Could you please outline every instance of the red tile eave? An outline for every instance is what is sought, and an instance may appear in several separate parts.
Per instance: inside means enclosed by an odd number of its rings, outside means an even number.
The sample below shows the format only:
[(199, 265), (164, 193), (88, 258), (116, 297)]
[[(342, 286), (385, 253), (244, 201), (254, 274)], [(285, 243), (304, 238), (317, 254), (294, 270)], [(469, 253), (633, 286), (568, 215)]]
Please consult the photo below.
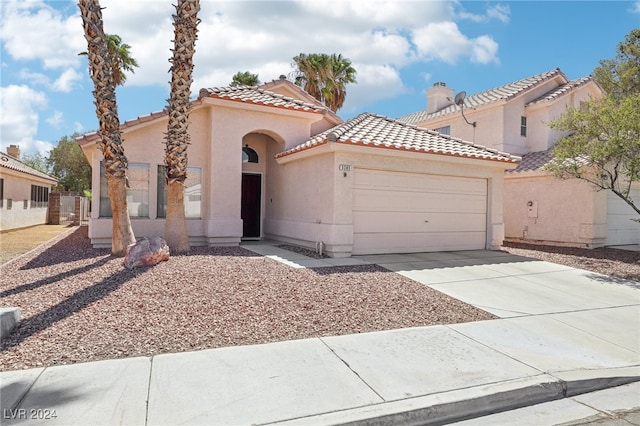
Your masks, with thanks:
[[(128, 120), (120, 124), (120, 129), (124, 130), (130, 127), (150, 121), (154, 120), (161, 117), (168, 115), (168, 111), (165, 110), (153, 112), (147, 115), (142, 116), (135, 119)], [(76, 138), (76, 142), (81, 145), (84, 145), (90, 142), (96, 141), (101, 139), (97, 131), (92, 133), (84, 135), (80, 137)], [(191, 102), (191, 108), (192, 108), (201, 104), (202, 101), (196, 100)]]
[(309, 150), (309, 149), (327, 144), (329, 140), (325, 139), (315, 144), (306, 146), (301, 148), (283, 152), (275, 155), (275, 158), (281, 158), (297, 153)]
[[(506, 158), (502, 159), (494, 158), (488, 158), (477, 156), (454, 153), (444, 152), (403, 147), (369, 144), (362, 142), (355, 142), (351, 140), (341, 141), (339, 143), (375, 148), (390, 149), (398, 151), (404, 151), (447, 156), (474, 159), (486, 161), (502, 162), (512, 164), (517, 164), (519, 160)], [(319, 146), (326, 144), (327, 140), (326, 139), (321, 142), (316, 144), (307, 146), (298, 150), (286, 152), (276, 155), (276, 158), (281, 158), (304, 151)]]
[(298, 108), (288, 107), (280, 105), (276, 105), (257, 102), (251, 100), (247, 100), (231, 98), (223, 96), (219, 96), (215, 94), (211, 94), (207, 97), (228, 101), (231, 101), (241, 103), (250, 104), (268, 107), (281, 109), (285, 110), (305, 112), (318, 114), (322, 115), (324, 111), (308, 107), (302, 107)]
[(53, 183), (58, 183), (58, 179), (51, 177), (45, 177), (38, 174), (8, 166), (0, 163), (0, 167), (2, 167), (12, 171), (20, 173), (27, 174), (31, 176), (37, 177), (41, 179), (47, 180)]

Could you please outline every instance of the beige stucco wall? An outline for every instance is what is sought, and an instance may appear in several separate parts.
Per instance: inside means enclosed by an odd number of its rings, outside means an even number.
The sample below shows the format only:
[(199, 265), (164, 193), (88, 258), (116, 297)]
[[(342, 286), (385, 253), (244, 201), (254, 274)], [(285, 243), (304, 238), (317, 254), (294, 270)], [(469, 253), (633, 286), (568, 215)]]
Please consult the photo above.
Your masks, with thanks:
[[(207, 99), (191, 111), (189, 131), (191, 144), (188, 149), (189, 167), (200, 167), (202, 171), (201, 219), (186, 219), (191, 245), (237, 245), (242, 238), (241, 201), (241, 177), (243, 171), (263, 174), (263, 190), (268, 181), (267, 159), (289, 147), (296, 145), (310, 138), (311, 124), (323, 118), (321, 114), (297, 112), (254, 105)], [(149, 163), (149, 218), (131, 218), (134, 234), (138, 237), (163, 234), (164, 219), (157, 217), (157, 165), (164, 165), (164, 136), (166, 132), (167, 116), (126, 128), (123, 134), (123, 146), (129, 163)], [(86, 144), (83, 148), (92, 165), (92, 189), (93, 193), (92, 218), (89, 225), (89, 235), (94, 245), (110, 247), (112, 220), (99, 217), (100, 170), (99, 165), (103, 155), (95, 144)], [(242, 163), (242, 148), (246, 143), (258, 152), (262, 164), (250, 165)], [(273, 146), (271, 154), (267, 154), (267, 146)]]
[[(604, 191), (597, 192), (592, 185), (578, 179), (562, 180), (540, 173), (518, 173), (517, 176), (507, 175), (505, 180), (504, 199), (505, 237), (511, 240), (520, 240), (589, 247), (602, 246), (606, 237), (606, 195)], [(533, 204), (530, 208), (528, 202)]]
[[(268, 227), (269, 234), (272, 238), (289, 240), (311, 247), (318, 241), (324, 242), (328, 254), (338, 257), (349, 256), (353, 242), (353, 178), (355, 170), (360, 168), (466, 177), (485, 178), (488, 184), (486, 249), (498, 249), (503, 242), (504, 232), (502, 201), (504, 168), (513, 167), (502, 163), (420, 153), (415, 153), (340, 144), (328, 144), (307, 151), (277, 160), (282, 165), (281, 174), (282, 181), (287, 183), (279, 195), (282, 209), (273, 208)], [(351, 165), (352, 170), (345, 172), (339, 169), (341, 164)]]
[[(30, 175), (9, 169), (2, 168), (0, 175), (4, 182), (2, 206), (0, 208), (0, 230), (7, 230), (37, 225), (47, 223), (48, 217), (48, 207), (32, 207), (31, 198), (31, 185), (36, 185), (51, 188), (52, 182)], [(11, 208), (9, 208), (9, 200), (11, 200)]]

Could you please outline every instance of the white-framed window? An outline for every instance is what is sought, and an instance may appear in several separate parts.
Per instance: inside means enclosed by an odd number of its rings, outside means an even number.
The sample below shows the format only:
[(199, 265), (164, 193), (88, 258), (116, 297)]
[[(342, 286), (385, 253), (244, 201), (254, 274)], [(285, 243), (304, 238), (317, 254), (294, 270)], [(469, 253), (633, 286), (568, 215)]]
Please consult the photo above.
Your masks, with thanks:
[[(128, 187), (126, 191), (127, 201), (129, 216), (132, 218), (149, 218), (149, 163), (129, 163), (126, 175), (128, 179)], [(100, 161), (100, 198), (99, 217), (112, 217), (112, 213), (108, 191), (108, 187), (105, 174), (104, 162)]]
[[(187, 167), (187, 177), (185, 181), (184, 196), (185, 218), (197, 219), (201, 218), (201, 199), (202, 193), (201, 189), (202, 171), (200, 167)], [(164, 165), (158, 165), (157, 172), (157, 218), (166, 218), (167, 201), (168, 193), (166, 179), (166, 169)]]
[(521, 136), (526, 137), (527, 135), (527, 119), (525, 116), (521, 116), (520, 132)]
[(450, 135), (450, 126), (444, 126), (433, 130), (441, 134), (446, 135)]

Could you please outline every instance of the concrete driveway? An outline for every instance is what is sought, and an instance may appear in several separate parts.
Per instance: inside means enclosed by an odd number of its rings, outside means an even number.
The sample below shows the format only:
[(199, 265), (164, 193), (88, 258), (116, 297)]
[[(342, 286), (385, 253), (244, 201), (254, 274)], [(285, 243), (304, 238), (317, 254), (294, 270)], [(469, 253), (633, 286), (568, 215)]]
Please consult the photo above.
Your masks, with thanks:
[[(612, 277), (548, 262), (521, 257), (498, 251), (459, 251), (447, 252), (360, 256), (356, 259), (379, 265), (503, 318), (611, 308), (637, 305), (640, 301), (640, 283)], [(634, 324), (639, 327), (638, 316)], [(636, 344), (640, 333), (636, 333)]]

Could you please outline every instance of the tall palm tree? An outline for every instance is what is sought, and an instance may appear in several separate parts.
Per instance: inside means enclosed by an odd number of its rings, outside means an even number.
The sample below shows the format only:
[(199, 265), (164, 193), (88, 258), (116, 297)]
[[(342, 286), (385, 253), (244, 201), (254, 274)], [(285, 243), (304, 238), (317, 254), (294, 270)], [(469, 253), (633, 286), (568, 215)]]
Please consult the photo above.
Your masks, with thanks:
[(293, 58), (296, 76), (295, 83), (301, 87), (312, 96), (322, 102), (333, 111), (335, 112), (342, 107), (346, 99), (346, 85), (350, 83), (356, 83), (356, 70), (352, 66), (350, 60), (345, 58), (340, 54), (300, 54)]
[(238, 72), (232, 77), (232, 81), (229, 85), (233, 87), (236, 86), (255, 86), (260, 84), (258, 74), (254, 74), (247, 71), (244, 72)]
[(103, 24), (100, 4), (98, 0), (79, 0), (78, 4), (82, 17), (85, 37), (88, 44), (88, 53), (90, 74), (94, 84), (94, 93), (96, 112), (99, 123), (100, 146), (104, 158), (105, 172), (112, 211), (112, 254), (119, 256), (126, 254), (127, 247), (135, 241), (127, 206), (125, 181), (128, 162), (123, 150), (118, 115), (114, 81)]
[(331, 71), (325, 83), (324, 92), (325, 103), (331, 110), (335, 112), (342, 107), (346, 99), (346, 85), (350, 83), (356, 83), (356, 70), (352, 66), (350, 60), (343, 58), (341, 54), (332, 54), (329, 59), (329, 63), (331, 67)]
[(197, 36), (197, 26), (200, 21), (197, 16), (200, 9), (199, 0), (178, 0), (174, 20), (174, 45), (171, 70), (172, 75), (170, 97), (168, 101), (169, 120), (165, 146), (165, 164), (168, 194), (167, 195), (167, 209), (164, 230), (164, 238), (173, 253), (184, 253), (190, 250), (184, 210), (184, 185), (187, 175), (187, 148), (189, 144), (188, 123), (190, 104), (190, 89), (192, 82), (193, 58)]
[(114, 76), (114, 83), (116, 86), (123, 85), (126, 79), (125, 71), (135, 72), (134, 68), (139, 66), (137, 62), (130, 54), (130, 50), (131, 46), (123, 42), (120, 36), (113, 34), (107, 34), (106, 36), (109, 55)]
[[(123, 42), (120, 36), (113, 34), (105, 34), (110, 64), (113, 71), (114, 86), (119, 86), (124, 84), (126, 80), (126, 75), (124, 71), (135, 72), (134, 68), (139, 67), (136, 59), (131, 56), (130, 51), (131, 46)], [(88, 52), (82, 52), (78, 55), (88, 56)]]

